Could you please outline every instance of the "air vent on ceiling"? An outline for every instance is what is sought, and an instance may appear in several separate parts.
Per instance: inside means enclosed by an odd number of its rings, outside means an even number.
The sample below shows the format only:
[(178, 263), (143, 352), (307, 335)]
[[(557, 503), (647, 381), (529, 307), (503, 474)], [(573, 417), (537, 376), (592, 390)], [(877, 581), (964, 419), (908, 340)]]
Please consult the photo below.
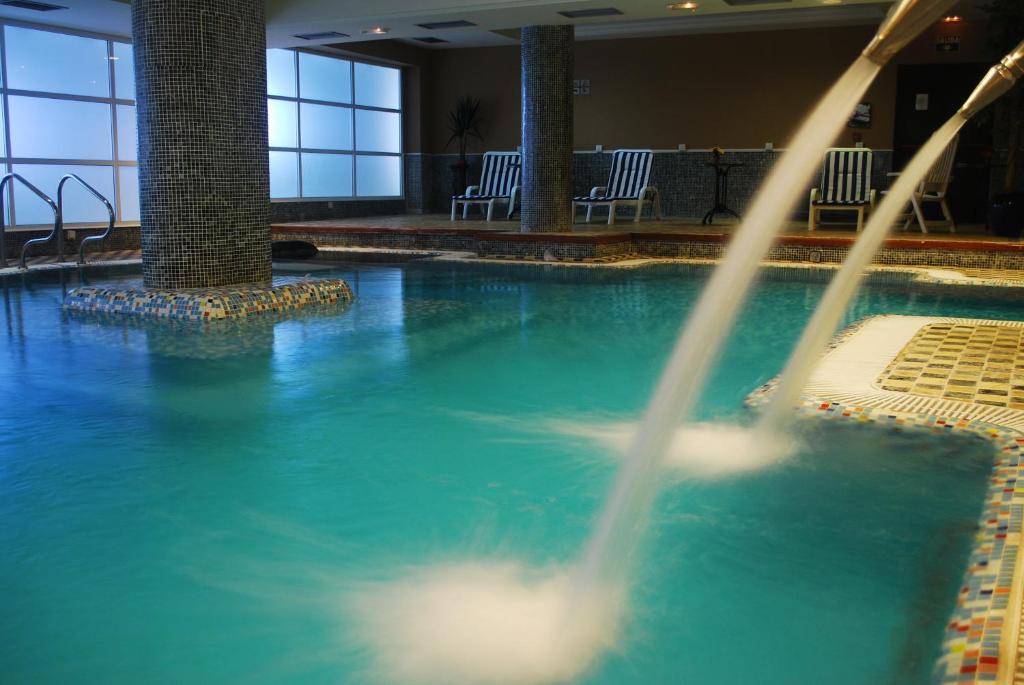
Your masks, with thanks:
[(0, 5), (24, 9), (44, 12), (48, 11), (68, 9), (67, 7), (31, 0), (3, 0)]
[(568, 18), (585, 18), (621, 15), (623, 14), (619, 9), (608, 7), (610, 8), (596, 8), (590, 9), (570, 10), (558, 12), (559, 14)]
[(744, 6), (753, 5), (776, 4), (785, 4), (793, 2), (791, 0), (724, 0), (725, 3), (731, 6)]
[(451, 21), (434, 22), (417, 24), (419, 27), (430, 30), (435, 30), (456, 28), (471, 27), (476, 26), (476, 24), (472, 22), (464, 20), (455, 20)]
[(294, 34), (294, 37), (306, 40), (322, 40), (334, 38), (340, 38), (349, 37), (349, 34), (346, 34), (334, 31), (323, 32), (302, 34)]
[(431, 36), (425, 37), (416, 37), (411, 39), (422, 43), (431, 44), (445, 43), (449, 42), (443, 39)]

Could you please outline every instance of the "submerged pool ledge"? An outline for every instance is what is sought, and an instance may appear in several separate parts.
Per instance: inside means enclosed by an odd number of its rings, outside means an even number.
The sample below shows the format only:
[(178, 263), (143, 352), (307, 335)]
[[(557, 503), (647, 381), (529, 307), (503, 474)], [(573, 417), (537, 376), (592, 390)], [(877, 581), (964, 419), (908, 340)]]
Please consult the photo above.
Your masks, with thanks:
[(270, 285), (240, 285), (211, 288), (172, 290), (142, 288), (111, 288), (91, 286), (78, 287), (67, 294), (63, 306), (66, 310), (97, 313), (115, 314), (187, 321), (207, 321), (240, 319), (265, 313), (277, 313), (298, 310), (310, 305), (344, 304), (350, 302), (354, 296), (347, 282), (341, 279), (304, 279)]
[[(877, 316), (858, 321), (837, 335), (804, 391), (798, 412), (832, 420), (850, 420), (892, 428), (968, 434), (990, 442), (994, 449), (994, 465), (969, 560), (958, 594), (955, 608), (946, 626), (940, 656), (933, 681), (945, 685), (983, 684), (1018, 685), (1024, 681), (1024, 636), (1020, 630), (1024, 614), (1024, 560), (1022, 556), (1022, 523), (1024, 519), (1024, 412), (1011, 391), (1024, 375), (1024, 353), (998, 342), (1000, 332), (1005, 336), (1024, 335), (1024, 322), (937, 317)], [(981, 390), (998, 390), (1001, 383), (978, 371), (978, 393), (968, 399), (949, 399), (961, 395), (962, 385), (936, 383), (930, 379), (928, 351), (940, 352), (940, 366), (956, 358), (969, 358), (968, 366), (1003, 367), (991, 374), (1006, 376), (1007, 395), (981, 394)], [(755, 406), (765, 403), (776, 385), (775, 379), (748, 396), (748, 404)], [(978, 329), (984, 334), (976, 340), (972, 333)], [(967, 372), (955, 380), (968, 379)], [(993, 340), (986, 350), (985, 339)]]

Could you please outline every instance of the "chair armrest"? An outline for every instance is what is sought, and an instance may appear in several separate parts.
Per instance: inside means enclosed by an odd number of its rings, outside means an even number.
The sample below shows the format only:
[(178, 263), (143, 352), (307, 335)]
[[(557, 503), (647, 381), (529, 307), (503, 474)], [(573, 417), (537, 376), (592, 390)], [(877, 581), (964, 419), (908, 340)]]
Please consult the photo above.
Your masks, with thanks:
[(657, 188), (654, 184), (650, 184), (643, 187), (640, 192), (638, 199), (643, 200), (650, 194), (657, 194)]
[(465, 195), (472, 195), (477, 193), (480, 189), (480, 185), (471, 185), (466, 188)]
[(607, 193), (607, 187), (603, 186), (594, 186), (590, 192), (590, 197), (593, 198), (600, 197)]
[(887, 172), (886, 176), (891, 178), (900, 176), (902, 172)]
[(812, 188), (810, 192), (810, 200), (809, 198), (810, 203), (814, 203), (818, 198), (819, 192), (819, 188)]

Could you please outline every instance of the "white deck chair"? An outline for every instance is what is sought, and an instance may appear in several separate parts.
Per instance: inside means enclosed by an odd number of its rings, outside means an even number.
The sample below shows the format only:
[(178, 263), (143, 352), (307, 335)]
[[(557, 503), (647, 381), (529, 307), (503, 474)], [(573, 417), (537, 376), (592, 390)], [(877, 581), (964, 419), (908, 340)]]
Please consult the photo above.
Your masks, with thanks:
[(809, 207), (808, 230), (813, 231), (817, 227), (819, 211), (853, 211), (857, 213), (857, 225), (856, 230), (860, 231), (863, 227), (866, 210), (874, 208), (876, 193), (871, 187), (872, 163), (873, 159), (871, 150), (867, 148), (829, 148), (826, 152), (822, 173), (820, 187), (811, 190)]
[[(949, 226), (950, 232), (955, 233), (955, 222), (946, 201), (947, 194), (958, 144), (958, 136), (955, 136), (947, 146), (943, 153), (931, 168), (912, 195), (910, 211), (903, 216), (907, 218), (901, 230), (907, 231), (916, 218), (923, 234), (928, 232), (928, 225), (925, 221), (922, 206), (926, 202), (937, 202), (944, 217), (944, 222), (932, 222), (931, 227), (944, 226)], [(889, 173), (890, 178), (898, 176), (899, 172)]]
[(577, 205), (583, 205), (587, 207), (586, 222), (590, 223), (594, 206), (608, 206), (608, 224), (615, 224), (617, 205), (635, 206), (634, 222), (639, 222), (644, 203), (649, 201), (657, 219), (661, 220), (660, 196), (656, 187), (650, 183), (653, 154), (652, 150), (634, 150), (624, 149), (613, 152), (611, 169), (607, 186), (597, 186), (592, 189), (589, 196), (577, 197), (573, 198), (573, 217), (576, 215)]
[(456, 221), (457, 208), (461, 204), (463, 208), (462, 218), (467, 219), (469, 205), (487, 205), (486, 220), (491, 222), (495, 203), (505, 202), (508, 206), (507, 217), (511, 218), (519, 191), (520, 169), (520, 154), (516, 152), (488, 152), (483, 155), (483, 161), (480, 184), (467, 187), (465, 194), (452, 196), (451, 221)]

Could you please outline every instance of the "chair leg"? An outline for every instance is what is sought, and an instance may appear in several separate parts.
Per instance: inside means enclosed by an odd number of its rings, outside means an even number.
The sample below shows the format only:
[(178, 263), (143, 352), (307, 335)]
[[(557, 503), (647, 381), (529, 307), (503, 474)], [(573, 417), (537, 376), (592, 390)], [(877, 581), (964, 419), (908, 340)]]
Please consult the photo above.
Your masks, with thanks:
[(950, 228), (950, 233), (955, 233), (956, 229), (955, 222), (944, 197), (939, 200), (940, 208), (944, 217), (948, 223)]
[(493, 212), (495, 200), (491, 199), (487, 204), (486, 215), (486, 221), (488, 222), (492, 221)]
[(927, 226), (920, 203), (916, 195), (913, 195), (911, 199), (915, 215), (921, 227), (922, 234), (928, 234)]
[(463, 203), (463, 208), (462, 217), (464, 220), (468, 219), (468, 213), (470, 205), (469, 201)]
[(615, 223), (616, 215), (616, 204), (613, 200), (609, 205), (608, 210), (608, 215), (607, 224), (611, 225)]
[(808, 231), (815, 231), (815, 222), (816, 208), (812, 203), (809, 207), (808, 224)]
[(586, 219), (586, 223), (590, 224), (592, 217), (593, 207), (593, 203), (588, 203), (587, 206)]
[(856, 231), (859, 232), (863, 229), (864, 218), (865, 208), (862, 206), (857, 209), (857, 220)]
[(639, 223), (640, 221), (643, 204), (643, 199), (637, 201), (635, 208), (634, 223)]
[(451, 209), (451, 216), (450, 220), (453, 222), (456, 221), (456, 217), (457, 207), (458, 201), (453, 199)]
[(655, 217), (657, 221), (661, 221), (662, 217), (662, 211), (660, 199), (660, 192), (656, 192), (655, 195), (654, 201)]

